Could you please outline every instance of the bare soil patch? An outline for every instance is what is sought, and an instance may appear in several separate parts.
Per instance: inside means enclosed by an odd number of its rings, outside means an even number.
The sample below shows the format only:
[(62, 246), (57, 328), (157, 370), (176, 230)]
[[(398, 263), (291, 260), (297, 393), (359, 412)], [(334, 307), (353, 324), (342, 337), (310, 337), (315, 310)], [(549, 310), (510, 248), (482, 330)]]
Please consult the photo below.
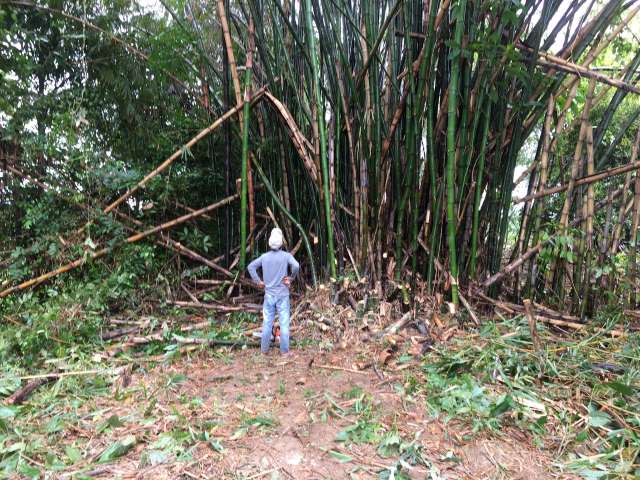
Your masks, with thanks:
[[(81, 407), (78, 424), (62, 441), (76, 445), (81, 444), (97, 456), (115, 442), (132, 435), (136, 438), (135, 446), (114, 461), (90, 470), (62, 471), (60, 478), (88, 476), (93, 478), (154, 479), (198, 478), (225, 479), (294, 479), (387, 478), (398, 464), (398, 457), (380, 455), (379, 441), (367, 441), (367, 428), (396, 433), (403, 442), (411, 443), (426, 461), (403, 469), (405, 478), (461, 478), (478, 479), (501, 478), (535, 479), (558, 478), (551, 470), (552, 459), (534, 447), (525, 435), (492, 438), (472, 434), (454, 421), (445, 424), (428, 416), (422, 397), (405, 395), (402, 388), (406, 369), (356, 370), (355, 366), (362, 359), (348, 349), (326, 353), (315, 347), (298, 350), (293, 358), (283, 358), (276, 352), (264, 356), (251, 349), (234, 352), (205, 351), (165, 364), (141, 368), (115, 384), (113, 395), (97, 398)], [(349, 439), (340, 438), (352, 427)]]

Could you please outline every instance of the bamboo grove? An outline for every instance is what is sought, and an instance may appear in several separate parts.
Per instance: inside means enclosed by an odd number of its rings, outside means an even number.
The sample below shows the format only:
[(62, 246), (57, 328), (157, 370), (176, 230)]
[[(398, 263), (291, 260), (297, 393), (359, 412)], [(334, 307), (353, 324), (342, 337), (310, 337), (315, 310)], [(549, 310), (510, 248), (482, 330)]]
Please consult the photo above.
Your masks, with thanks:
[[(140, 147), (132, 156), (109, 154), (95, 162), (119, 162), (119, 169), (139, 172), (123, 184), (114, 185), (67, 172), (73, 165), (23, 145), (20, 134), (2, 137), (2, 224), (14, 248), (19, 244), (12, 211), (22, 190), (47, 191), (79, 213), (63, 244), (84, 245), (81, 256), (6, 279), (0, 298), (43, 282), (141, 239), (151, 240), (224, 278), (234, 279), (263, 244), (267, 226), (277, 223), (300, 258), (308, 280), (336, 279), (352, 271), (379, 293), (397, 290), (404, 293), (421, 281), (433, 292), (444, 292), (457, 305), (460, 289), (546, 300), (586, 314), (609, 292), (623, 292), (630, 303), (636, 302), (636, 241), (640, 212), (640, 179), (638, 175), (640, 47), (636, 42), (625, 63), (611, 69), (595, 68), (631, 31), (640, 1), (532, 0), (517, 2), (482, 0), (306, 0), (162, 1), (155, 24), (142, 45), (132, 23), (148, 16), (108, 16), (98, 2), (65, 5), (3, 0), (3, 22), (15, 28), (35, 17), (54, 22), (69, 35), (66, 46), (77, 49), (75, 61), (87, 69), (77, 82), (83, 93), (102, 52), (138, 65), (145, 82), (162, 84), (176, 102), (160, 94), (146, 99), (150, 110), (173, 114), (168, 101), (183, 109), (183, 127), (147, 133), (167, 140), (152, 153)], [(173, 237), (177, 225), (186, 225), (215, 237), (213, 257)], [(85, 235), (106, 217), (129, 233), (91, 241), (100, 245), (86, 247)], [(171, 53), (152, 40), (168, 30), (174, 33)], [(162, 182), (183, 186), (163, 195)], [(100, 193), (79, 199), (78, 191)]]

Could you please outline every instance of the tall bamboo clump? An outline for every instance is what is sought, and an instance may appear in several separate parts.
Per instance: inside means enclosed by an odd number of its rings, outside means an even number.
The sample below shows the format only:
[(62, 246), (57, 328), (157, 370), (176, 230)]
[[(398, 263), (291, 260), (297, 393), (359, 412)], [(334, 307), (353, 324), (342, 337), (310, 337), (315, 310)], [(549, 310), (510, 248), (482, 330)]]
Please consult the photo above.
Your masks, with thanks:
[[(291, 0), (232, 1), (205, 4), (201, 15), (181, 24), (193, 38), (215, 30), (194, 49), (208, 66), (204, 80), (223, 101), (213, 94), (208, 114), (218, 117), (236, 103), (238, 128), (212, 133), (242, 145), (240, 156), (229, 160), (225, 191), (231, 193), (231, 179), (240, 177), (239, 268), (244, 270), (246, 255), (254, 255), (249, 239), (260, 227), (247, 226), (251, 197), (252, 161), (266, 189), (255, 192), (255, 213), (286, 228), (291, 248), (304, 242), (307, 265), (318, 264), (332, 280), (352, 269), (380, 292), (386, 286), (406, 291), (407, 284), (423, 278), (431, 290), (446, 290), (456, 306), (459, 286), (476, 285), (493, 293), (540, 295), (572, 283), (570, 294), (580, 299), (592, 294), (593, 268), (603, 260), (593, 253), (596, 246), (614, 240), (602, 234), (607, 221), (596, 214), (602, 205), (614, 211), (633, 201), (622, 188), (624, 180), (616, 172), (615, 142), (604, 142), (620, 105), (640, 92), (635, 85), (640, 57), (635, 58), (615, 77), (589, 68), (639, 11), (632, 1), (608, 0), (592, 13), (586, 0), (544, 0), (524, 3), (447, 0), (381, 0), (377, 2), (333, 0)], [(592, 258), (578, 269), (568, 254), (577, 248), (563, 240), (577, 227), (587, 235), (580, 248)], [(537, 153), (520, 180), (513, 178), (524, 144), (532, 140), (538, 143)], [(563, 138), (569, 138), (576, 128), (580, 130), (571, 162), (556, 153)], [(599, 125), (590, 125), (590, 110), (603, 101), (609, 101)], [(580, 92), (586, 99), (580, 120), (568, 111)], [(617, 220), (622, 234), (634, 239), (623, 208)], [(528, 191), (525, 199), (513, 199), (513, 191), (520, 181), (527, 181)], [(224, 267), (233, 263), (228, 240)], [(588, 183), (606, 168), (615, 172)], [(261, 89), (266, 93), (258, 100), (248, 94)], [(515, 242), (508, 236), (518, 223)], [(244, 62), (243, 86), (238, 71)], [(635, 116), (625, 128), (636, 128)], [(514, 218), (513, 205), (523, 207)], [(633, 164), (625, 173), (636, 175)]]

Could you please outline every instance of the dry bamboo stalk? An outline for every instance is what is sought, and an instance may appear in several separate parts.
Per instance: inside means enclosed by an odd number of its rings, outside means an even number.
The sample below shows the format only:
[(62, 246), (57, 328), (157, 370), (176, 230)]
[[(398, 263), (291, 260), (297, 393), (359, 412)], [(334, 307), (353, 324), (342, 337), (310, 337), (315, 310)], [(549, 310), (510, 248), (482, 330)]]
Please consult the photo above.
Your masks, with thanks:
[[(537, 59), (537, 63), (542, 66), (545, 66), (560, 70), (605, 84), (633, 93), (640, 94), (640, 88), (621, 80), (609, 77), (603, 74), (580, 65), (568, 61), (562, 58), (543, 51), (536, 52), (540, 58)], [(519, 49), (532, 53), (534, 50), (517, 41), (514, 45)]]
[[(595, 174), (575, 179), (573, 186), (574, 188), (583, 185), (587, 185), (618, 175), (640, 169), (640, 162), (629, 163), (629, 164), (605, 170)], [(514, 203), (516, 204), (562, 192), (568, 189), (571, 183), (568, 183), (563, 185), (540, 191), (535, 193), (518, 199), (514, 199)]]
[[(564, 327), (569, 328), (575, 330), (582, 330), (589, 329), (591, 325), (580, 323), (572, 322), (536, 315), (535, 320), (545, 323), (560, 327)], [(597, 327), (593, 330), (604, 333), (612, 337), (624, 337), (626, 334), (626, 332), (616, 329), (608, 330), (601, 328)]]
[[(633, 291), (631, 302), (631, 306), (635, 307), (638, 298), (637, 273), (637, 254), (638, 228), (640, 220), (640, 176), (636, 170), (634, 189), (634, 197), (632, 223), (630, 238), (632, 243), (632, 247), (630, 279)], [(638, 129), (632, 151), (632, 159), (636, 160), (640, 146), (640, 129)]]
[[(541, 322), (559, 327), (568, 328), (574, 330), (588, 330), (591, 326), (588, 324), (552, 318), (540, 315), (533, 315), (534, 322)], [(595, 331), (604, 333), (612, 337), (625, 337), (626, 332), (616, 329), (608, 330), (598, 327), (594, 327)], [(500, 302), (492, 301), (495, 305), (511, 314), (518, 313), (507, 306), (503, 306)], [(483, 296), (482, 298), (490, 300), (489, 297)]]
[[(640, 4), (628, 13), (624, 20), (617, 24), (615, 29), (600, 42), (595, 46), (591, 50), (580, 65), (585, 68), (588, 67), (598, 56), (627, 26), (640, 10)], [(580, 77), (572, 78), (569, 83), (568, 88), (571, 88), (580, 82)]]
[[(84, 256), (56, 269), (26, 281), (16, 286), (6, 289), (0, 293), (0, 298), (5, 297), (17, 291), (23, 290), (32, 286), (37, 285), (52, 278), (81, 266), (89, 259), (96, 259), (104, 256), (111, 252), (114, 247), (103, 248), (94, 252), (86, 252)], [(236, 194), (189, 214), (177, 218), (173, 220), (139, 233), (135, 234), (120, 242), (116, 246), (128, 243), (134, 243), (151, 235), (175, 226), (221, 207), (230, 203), (240, 196)], [(216, 265), (218, 270), (223, 268)]]
[[(594, 15), (592, 20), (581, 28), (575, 35), (574, 41), (559, 53), (558, 57), (565, 61), (566, 59), (571, 57), (576, 47), (587, 35), (591, 34), (597, 22), (598, 16), (603, 13), (601, 11)], [(534, 92), (530, 98), (532, 101), (540, 96), (546, 87), (546, 84), (542, 83)], [(524, 122), (525, 130), (528, 130), (537, 119), (537, 115), (532, 115)], [(553, 66), (548, 73), (551, 74), (555, 73)], [(559, 95), (563, 93), (563, 89), (561, 89), (555, 93)], [(604, 5), (603, 9), (607, 7)], [(495, 80), (495, 77), (492, 82)]]
[(623, 189), (624, 191), (622, 200), (621, 200), (618, 212), (617, 220), (615, 228), (613, 232), (613, 236), (611, 244), (610, 253), (613, 256), (617, 250), (620, 238), (622, 233), (622, 229), (625, 222), (625, 205), (626, 207), (625, 197), (630, 188), (632, 177), (632, 171), (628, 171), (626, 175)]
[(582, 118), (580, 130), (575, 150), (571, 168), (571, 178), (567, 186), (566, 191), (567, 191), (560, 218), (560, 227), (564, 232), (568, 225), (569, 210), (571, 206), (573, 190), (574, 189), (582, 156), (583, 143), (586, 136), (592, 98), (595, 87), (595, 82), (591, 81), (588, 88), (585, 103), (581, 117)]
[[(481, 285), (483, 288), (487, 288), (511, 274), (519, 268), (524, 262), (538, 254), (544, 247), (547, 244), (555, 238), (560, 232), (556, 232), (556, 234), (551, 236), (544, 241), (540, 241), (516, 259), (506, 265), (503, 269), (487, 278)], [(623, 189), (621, 188), (613, 193), (610, 198), (616, 198), (623, 193)], [(596, 208), (600, 208), (607, 203), (608, 199), (599, 202)], [(579, 218), (572, 221), (571, 225), (578, 224), (584, 219)]]
[(317, 166), (314, 162), (309, 152), (305, 146), (311, 142), (306, 139), (297, 125), (293, 117), (285, 105), (268, 91), (264, 93), (265, 98), (273, 105), (284, 121), (286, 125), (292, 141), (313, 181), (320, 187), (320, 178)]
[[(634, 210), (632, 223), (631, 236), (631, 241), (634, 242), (636, 238), (639, 220), (640, 210), (640, 176), (636, 170), (634, 188), (634, 199), (633, 210)], [(635, 161), (637, 159), (640, 147), (640, 129), (638, 129), (632, 150), (632, 161)]]
[[(581, 115), (581, 123), (578, 137), (571, 165), (570, 179), (567, 185), (565, 198), (561, 212), (559, 230), (561, 234), (566, 234), (569, 221), (569, 215), (573, 199), (573, 192), (579, 171), (579, 168), (582, 162), (582, 156), (583, 144), (586, 138), (586, 133), (588, 125), (591, 103), (595, 87), (595, 81), (591, 80), (588, 87), (585, 103)], [(549, 290), (552, 282), (556, 275), (556, 271), (560, 263), (556, 253), (545, 275), (545, 289)]]
[[(149, 181), (167, 168), (177, 159), (181, 157), (185, 149), (189, 149), (197, 143), (215, 130), (227, 120), (237, 113), (242, 111), (243, 106), (242, 102), (229, 110), (220, 117), (208, 127), (201, 131), (181, 148), (175, 152), (133, 187), (129, 189), (116, 200), (104, 209), (103, 213), (108, 213), (121, 204), (134, 193), (145, 186)], [(266, 90), (266, 87), (263, 87), (255, 93), (252, 98), (252, 102), (259, 100)]]
[[(289, 187), (289, 175), (286, 163), (286, 159), (284, 151), (284, 147), (282, 141), (279, 142), (280, 157), (280, 161), (283, 178), (282, 183), (282, 190), (283, 202), (287, 210), (291, 212), (291, 205)], [(285, 217), (284, 222), (286, 238), (292, 238), (292, 225), (290, 219), (287, 217)]]
[(222, 312), (252, 311), (258, 311), (261, 310), (253, 305), (236, 305), (238, 306), (221, 305), (209, 303), (204, 303), (197, 301), (169, 301), (168, 304), (173, 305), (184, 308), (189, 308), (211, 310)]
[[(233, 274), (217, 265), (217, 262), (213, 262), (190, 250), (166, 236), (161, 239), (154, 242), (165, 248), (168, 248), (187, 257), (205, 264), (217, 271), (224, 274), (229, 277), (233, 278)], [(42, 188), (43, 190), (56, 193), (61, 199), (69, 200), (54, 190), (49, 186), (9, 165), (7, 165), (7, 170), (29, 181)], [(139, 227), (143, 226), (142, 222), (116, 210), (115, 215)], [(126, 225), (122, 225), (126, 230), (135, 234), (140, 233)], [(89, 206), (78, 204), (76, 205), (87, 210), (93, 210)], [(197, 211), (187, 206), (182, 207), (188, 211), (193, 212)], [(211, 219), (211, 217), (203, 213), (202, 217)], [(262, 188), (263, 184), (258, 187)]]
[[(249, 231), (253, 232), (255, 228), (255, 204), (254, 185), (251, 164), (251, 160), (253, 155), (250, 151), (247, 160), (247, 177), (248, 199), (249, 221)], [(252, 72), (253, 68), (253, 56), (255, 48), (254, 26), (253, 17), (249, 17), (248, 34), (248, 47), (246, 64), (245, 69), (247, 71)], [(244, 102), (250, 102), (251, 98), (251, 85), (248, 84), (244, 93)], [(250, 249), (252, 252), (254, 244), (253, 238), (249, 238), (249, 243)], [(242, 125), (242, 118), (239, 117), (240, 122)]]
[[(237, 69), (237, 65), (233, 49), (230, 32), (225, 10), (224, 0), (217, 0), (217, 10), (222, 29), (223, 35), (227, 56), (229, 62), (235, 96), (237, 105), (242, 105), (242, 98), (240, 82)], [(242, 111), (238, 114), (241, 121), (242, 119)]]
[[(587, 218), (586, 222), (587, 230), (587, 249), (590, 250), (593, 248), (593, 227), (594, 205), (594, 191), (593, 182), (589, 182), (587, 189), (587, 195), (586, 200), (587, 210), (586, 214)], [(594, 172), (594, 161), (593, 138), (593, 129), (591, 125), (589, 125), (587, 131), (587, 176), (593, 176)]]
[[(538, 176), (538, 182), (536, 188), (536, 193), (538, 193), (546, 187), (548, 172), (548, 165), (551, 130), (551, 123), (553, 115), (555, 103), (554, 95), (550, 95), (548, 102), (543, 131), (542, 134), (543, 145), (540, 158), (541, 168), (541, 172)], [(533, 205), (530, 206), (527, 201), (524, 207), (524, 217), (520, 229), (520, 233), (518, 241), (518, 252), (524, 251), (524, 242), (529, 221)]]

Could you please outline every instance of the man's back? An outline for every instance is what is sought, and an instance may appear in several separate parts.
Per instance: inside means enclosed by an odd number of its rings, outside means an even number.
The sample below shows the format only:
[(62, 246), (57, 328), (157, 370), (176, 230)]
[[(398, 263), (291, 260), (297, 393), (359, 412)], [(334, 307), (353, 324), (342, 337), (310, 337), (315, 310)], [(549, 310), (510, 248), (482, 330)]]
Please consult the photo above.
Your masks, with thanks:
[(248, 267), (249, 272), (254, 280), (258, 279), (256, 270), (261, 267), (262, 269), (262, 280), (265, 285), (265, 292), (276, 297), (289, 295), (289, 287), (283, 283), (283, 279), (289, 275), (288, 268), (290, 265), (292, 270), (291, 275), (295, 277), (299, 269), (299, 264), (290, 253), (280, 250), (272, 250), (262, 255), (251, 263)]

